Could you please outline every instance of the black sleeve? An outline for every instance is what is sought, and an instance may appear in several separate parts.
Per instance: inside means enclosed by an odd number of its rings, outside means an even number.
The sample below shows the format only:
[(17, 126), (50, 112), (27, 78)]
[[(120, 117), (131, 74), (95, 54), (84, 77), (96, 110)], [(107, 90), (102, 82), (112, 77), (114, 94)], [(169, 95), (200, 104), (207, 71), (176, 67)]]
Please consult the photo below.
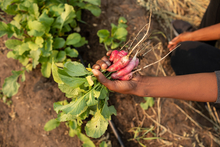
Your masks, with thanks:
[(217, 79), (218, 91), (218, 95), (217, 99), (215, 103), (220, 103), (220, 71), (215, 71), (215, 72)]

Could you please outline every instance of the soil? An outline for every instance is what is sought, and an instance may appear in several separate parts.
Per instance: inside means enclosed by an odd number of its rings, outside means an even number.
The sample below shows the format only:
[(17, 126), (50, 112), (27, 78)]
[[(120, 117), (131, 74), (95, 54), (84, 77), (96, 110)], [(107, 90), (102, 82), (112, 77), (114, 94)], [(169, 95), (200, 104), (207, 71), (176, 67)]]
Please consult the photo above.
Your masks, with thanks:
[[(155, 98), (155, 105), (144, 112), (140, 106), (140, 102), (144, 102), (144, 98), (131, 95), (126, 95), (112, 92), (110, 95), (109, 105), (114, 105), (117, 111), (117, 116), (112, 116), (112, 120), (123, 142), (126, 147), (141, 146), (138, 141), (132, 140), (134, 133), (130, 130), (135, 127), (149, 128), (154, 127), (153, 132), (159, 134), (162, 139), (154, 140), (139, 140), (143, 144), (151, 147), (168, 146), (172, 146), (177, 147), (206, 146), (218, 147), (219, 145), (212, 140), (209, 133), (213, 131), (213, 125), (187, 106), (184, 101), (174, 100), (175, 99)], [(11, 98), (12, 102), (11, 107), (0, 101), (0, 147), (64, 147), (68, 146), (77, 147), (83, 145), (77, 137), (69, 137), (67, 128), (63, 122), (58, 128), (48, 132), (44, 131), (43, 127), (47, 121), (57, 116), (53, 108), (53, 103), (61, 100), (66, 99), (64, 95), (58, 88), (52, 77), (46, 79), (41, 74), (39, 65), (36, 69), (26, 74), (26, 82), (20, 82), (19, 92)], [(117, 24), (117, 20), (121, 16), (125, 17), (128, 22), (128, 38), (132, 38), (148, 22), (149, 14), (146, 9), (140, 6), (133, 0), (120, 1), (118, 0), (104, 0), (101, 6), (102, 12), (100, 17), (95, 17), (87, 11), (83, 12), (83, 19), (88, 24), (81, 24), (82, 36), (86, 37), (89, 43), (85, 46), (79, 49), (80, 54), (86, 64), (90, 63), (92, 65), (99, 59), (105, 55), (106, 51), (104, 45), (100, 44), (97, 35), (97, 31), (101, 29), (106, 29), (111, 30), (111, 23)], [(0, 39), (0, 85), (3, 85), (4, 79), (11, 75), (11, 70), (20, 70), (21, 64), (14, 60), (6, 57), (8, 50), (3, 44), (7, 39), (6, 35)], [(142, 71), (142, 74), (153, 76), (164, 76), (165, 73), (168, 76), (173, 76), (174, 74), (169, 64), (169, 56), (162, 65), (164, 72), (158, 72), (158, 65), (155, 65)], [(112, 147), (121, 147), (112, 130), (109, 125), (108, 131), (103, 135), (111, 142)], [(151, 30), (163, 31), (157, 21), (156, 17), (152, 16), (152, 21)], [(166, 48), (167, 40), (160, 35), (156, 35), (163, 43), (164, 49), (162, 53), (163, 55), (168, 52)], [(144, 58), (141, 62), (140, 66), (148, 64), (156, 60), (150, 56), (148, 58)], [(206, 110), (197, 103), (190, 102), (186, 102), (195, 107), (205, 114)], [(168, 131), (163, 131), (162, 127), (158, 128), (156, 123), (149, 118), (161, 118), (157, 122), (168, 129)], [(153, 133), (147, 133), (145, 137), (154, 137)], [(94, 142), (98, 145), (99, 139), (94, 139)], [(205, 126), (201, 129), (196, 123)], [(179, 106), (185, 113), (180, 112)], [(184, 113), (188, 114), (190, 118), (185, 115)], [(11, 17), (6, 15), (6, 19)], [(149, 116), (145, 115), (146, 112)], [(195, 124), (192, 120), (195, 120)]]

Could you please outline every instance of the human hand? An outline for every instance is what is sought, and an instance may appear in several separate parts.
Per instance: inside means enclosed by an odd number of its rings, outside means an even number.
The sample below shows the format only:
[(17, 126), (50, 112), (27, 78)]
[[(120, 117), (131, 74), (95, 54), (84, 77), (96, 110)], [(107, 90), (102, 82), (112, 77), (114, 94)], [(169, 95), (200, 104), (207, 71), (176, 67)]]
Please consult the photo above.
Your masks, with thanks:
[(181, 34), (176, 37), (169, 42), (168, 47), (171, 52), (178, 44), (179, 43), (185, 41), (192, 41), (192, 32), (185, 32)]
[(103, 70), (109, 68), (107, 67), (111, 65), (111, 62), (109, 61), (107, 56), (109, 56), (111, 55), (111, 51), (109, 51), (102, 59), (97, 61), (95, 65), (93, 65), (93, 69), (92, 71), (94, 75), (98, 80), (101, 83), (109, 89), (109, 90), (114, 91), (119, 93), (128, 94), (132, 94), (139, 95), (135, 93), (137, 92), (137, 86), (140, 82), (142, 78), (140, 75), (137, 75), (128, 81), (114, 80), (112, 81), (106, 78), (99, 70), (101, 69)]

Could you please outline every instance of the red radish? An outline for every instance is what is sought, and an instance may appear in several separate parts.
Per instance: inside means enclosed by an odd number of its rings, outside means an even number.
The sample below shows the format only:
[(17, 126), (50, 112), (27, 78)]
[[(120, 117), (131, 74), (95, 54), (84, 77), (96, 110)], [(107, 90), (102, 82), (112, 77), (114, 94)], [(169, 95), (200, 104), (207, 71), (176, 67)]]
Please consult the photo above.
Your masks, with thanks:
[(125, 56), (121, 58), (117, 61), (117, 62), (111, 65), (107, 70), (107, 71), (112, 72), (117, 71), (123, 68), (128, 65), (129, 61), (130, 61), (129, 56)]
[(136, 57), (138, 53), (138, 51), (136, 54), (128, 64), (127, 66), (120, 70), (115, 73), (114, 73), (110, 76), (114, 79), (118, 79), (123, 76), (126, 75), (132, 71), (136, 66), (139, 62), (139, 58), (138, 60), (137, 57)]
[(126, 81), (131, 80), (133, 76), (133, 73), (131, 72), (119, 78), (119, 80)]
[(115, 51), (112, 51), (109, 59), (111, 62), (116, 58), (119, 52), (118, 50), (113, 50)]
[(129, 53), (123, 50), (119, 52), (115, 58), (114, 57), (113, 63), (115, 63), (121, 58), (124, 56), (125, 56)]

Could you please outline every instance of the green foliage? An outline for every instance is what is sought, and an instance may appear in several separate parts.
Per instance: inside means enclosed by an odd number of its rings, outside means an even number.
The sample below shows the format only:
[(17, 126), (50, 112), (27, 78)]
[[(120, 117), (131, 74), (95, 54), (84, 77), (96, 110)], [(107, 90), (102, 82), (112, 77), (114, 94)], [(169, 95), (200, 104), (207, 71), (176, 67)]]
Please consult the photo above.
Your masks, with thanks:
[[(60, 122), (65, 122), (71, 125), (69, 133), (71, 137), (72, 136), (77, 135), (79, 138), (82, 137), (85, 139), (80, 129), (83, 122), (90, 115), (94, 116), (85, 124), (85, 129), (86, 133), (89, 137), (98, 138), (106, 132), (108, 124), (108, 120), (111, 120), (111, 115), (117, 113), (113, 105), (109, 107), (107, 102), (109, 93), (108, 89), (103, 85), (98, 82), (96, 78), (92, 76), (91, 69), (87, 68), (87, 70), (81, 63), (75, 62), (69, 62), (64, 63), (63, 68), (56, 67), (56, 63), (52, 62), (52, 74), (54, 79), (58, 84), (61, 91), (65, 93), (67, 97), (72, 99), (71, 102), (63, 101), (58, 102), (54, 103), (54, 110), (58, 113), (56, 120)], [(50, 130), (47, 126), (45, 130)], [(110, 75), (106, 75), (107, 77)], [(46, 125), (47, 125), (50, 121)]]
[(153, 106), (154, 104), (154, 99), (151, 97), (144, 97), (144, 98), (146, 102), (144, 103), (140, 103), (140, 106), (143, 108), (141, 109), (147, 110), (148, 108)]
[[(55, 63), (63, 63), (67, 62), (69, 58), (78, 57), (78, 51), (74, 48), (80, 47), (88, 43), (87, 40), (78, 33), (77, 34), (74, 30), (79, 27), (78, 22), (83, 22), (81, 19), (81, 13), (82, 9), (86, 9), (92, 12), (95, 16), (99, 16), (101, 13), (100, 7), (101, 1), (99, 0), (52, 0), (1, 0), (0, 5), (1, 9), (7, 13), (14, 16), (12, 21), (7, 24), (4, 22), (0, 22), (0, 37), (6, 35), (10, 38), (13, 36), (17, 39), (12, 39), (8, 39), (5, 44), (8, 49), (12, 49), (10, 50), (7, 55), (8, 58), (12, 58), (17, 60), (25, 67), (28, 72), (35, 68), (39, 64), (41, 64), (41, 71), (43, 76), (47, 77), (47, 78), (51, 76), (52, 64), (52, 60), (53, 58)], [(19, 75), (14, 72), (13, 76), (6, 78), (3, 86), (3, 90), (4, 94), (10, 97), (17, 93), (18, 89), (20, 85), (17, 82)]]
[(112, 23), (111, 25), (112, 29), (111, 30), (111, 34), (108, 30), (104, 29), (98, 31), (97, 34), (99, 38), (99, 42), (102, 43), (104, 43), (106, 50), (108, 50), (108, 46), (111, 46), (111, 49), (114, 49), (118, 47), (124, 42), (126, 41), (126, 38), (128, 33), (126, 29), (127, 27), (126, 22), (127, 24), (127, 20), (123, 17), (120, 17), (118, 21), (118, 26), (116, 26), (116, 25)]

